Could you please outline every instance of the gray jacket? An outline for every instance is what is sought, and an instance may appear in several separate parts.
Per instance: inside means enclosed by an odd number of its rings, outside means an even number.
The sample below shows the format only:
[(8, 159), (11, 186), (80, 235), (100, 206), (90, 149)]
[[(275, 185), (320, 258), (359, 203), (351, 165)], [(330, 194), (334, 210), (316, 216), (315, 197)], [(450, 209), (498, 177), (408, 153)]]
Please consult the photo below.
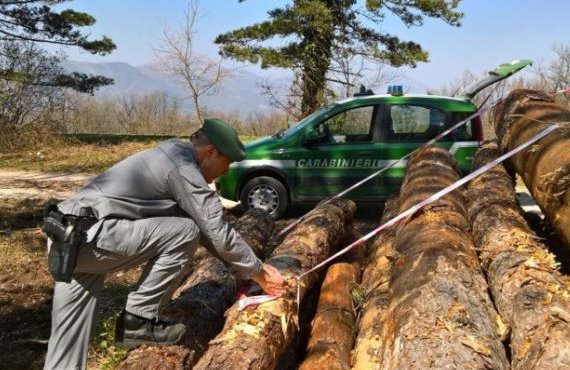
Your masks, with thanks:
[[(197, 223), (202, 235), (202, 240), (207, 239), (218, 255), (242, 277), (250, 277), (261, 270), (261, 262), (242, 238), (222, 217), (223, 209), (219, 198), (215, 191), (210, 189), (197, 164), (197, 154), (192, 144), (173, 139), (161, 143), (156, 147), (136, 154), (120, 162), (95, 178), (87, 185), (67, 200), (59, 204), (59, 208), (63, 213), (79, 215), (82, 207), (90, 207), (97, 218), (101, 220), (107, 218), (138, 219), (165, 216), (189, 217)], [(93, 227), (89, 232), (92, 237), (95, 232)]]

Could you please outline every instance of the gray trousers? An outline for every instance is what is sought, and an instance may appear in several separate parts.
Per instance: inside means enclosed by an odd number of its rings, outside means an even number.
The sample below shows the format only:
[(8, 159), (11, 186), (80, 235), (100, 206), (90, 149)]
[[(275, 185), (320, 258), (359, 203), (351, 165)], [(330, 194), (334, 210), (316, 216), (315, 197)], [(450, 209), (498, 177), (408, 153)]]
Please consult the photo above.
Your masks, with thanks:
[(158, 217), (138, 220), (104, 220), (101, 225), (96, 224), (92, 228), (100, 228), (96, 238), (80, 247), (73, 278), (70, 283), (56, 282), (53, 301), (51, 334), (44, 369), (86, 369), (88, 346), (96, 324), (95, 316), (106, 273), (131, 268), (143, 262), (148, 261), (135, 289), (127, 296), (126, 311), (150, 319), (159, 318), (160, 311), (168, 302), (184, 276), (199, 240), (199, 229), (191, 219), (176, 217)]

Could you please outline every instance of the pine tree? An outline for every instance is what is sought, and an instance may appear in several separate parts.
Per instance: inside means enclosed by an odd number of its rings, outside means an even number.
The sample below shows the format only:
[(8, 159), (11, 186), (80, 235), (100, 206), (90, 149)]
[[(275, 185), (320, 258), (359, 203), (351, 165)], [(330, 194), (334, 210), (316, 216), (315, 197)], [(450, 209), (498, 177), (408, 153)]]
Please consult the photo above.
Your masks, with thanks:
[[(23, 42), (41, 44), (53, 44), (78, 47), (93, 54), (105, 55), (113, 51), (116, 47), (112, 40), (105, 36), (100, 39), (91, 40), (79, 28), (93, 25), (96, 21), (94, 17), (86, 13), (68, 9), (56, 12), (52, 7), (70, 1), (68, 0), (0, 0), (0, 42), (13, 44)], [(77, 73), (65, 74), (59, 74), (51, 80), (36, 81), (34, 76), (18, 70), (3, 68), (0, 72), (0, 79), (10, 81), (35, 85), (68, 87), (78, 91), (92, 93), (98, 87), (111, 84), (114, 80), (101, 76), (95, 76)], [(7, 58), (7, 55), (0, 55), (0, 58)]]
[(358, 4), (357, 0), (293, 0), (292, 3), (268, 12), (269, 19), (263, 22), (228, 32), (217, 37), (215, 42), (221, 45), (221, 54), (237, 60), (260, 64), (262, 68), (276, 67), (300, 70), (302, 78), (302, 99), (301, 108), (304, 116), (309, 114), (324, 102), (326, 88), (326, 76), (333, 56), (341, 52), (365, 56), (374, 60), (397, 67), (405, 65), (415, 67), (417, 63), (428, 61), (428, 54), (419, 44), (409, 41), (402, 41), (396, 36), (375, 30), (372, 26), (380, 24), (390, 14), (397, 16), (407, 26), (421, 26), (425, 17), (440, 19), (453, 26), (459, 26), (463, 13), (456, 11), (461, 0), (366, 0), (364, 7)]

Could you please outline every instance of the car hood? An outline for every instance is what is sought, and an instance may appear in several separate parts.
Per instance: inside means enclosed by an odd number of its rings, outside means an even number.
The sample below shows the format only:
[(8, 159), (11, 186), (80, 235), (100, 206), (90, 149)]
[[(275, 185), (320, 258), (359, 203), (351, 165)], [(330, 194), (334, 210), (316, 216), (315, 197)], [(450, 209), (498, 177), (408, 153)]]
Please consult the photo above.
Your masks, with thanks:
[(251, 151), (263, 146), (267, 145), (269, 143), (274, 142), (277, 140), (276, 139), (269, 136), (259, 138), (255, 140), (245, 143), (245, 147), (246, 151)]
[(523, 59), (501, 64), (493, 70), (488, 72), (488, 76), (478, 81), (464, 90), (460, 95), (459, 98), (467, 100), (471, 100), (475, 95), (485, 88), (502, 80), (516, 73), (528, 65), (532, 65), (533, 61), (527, 59)]

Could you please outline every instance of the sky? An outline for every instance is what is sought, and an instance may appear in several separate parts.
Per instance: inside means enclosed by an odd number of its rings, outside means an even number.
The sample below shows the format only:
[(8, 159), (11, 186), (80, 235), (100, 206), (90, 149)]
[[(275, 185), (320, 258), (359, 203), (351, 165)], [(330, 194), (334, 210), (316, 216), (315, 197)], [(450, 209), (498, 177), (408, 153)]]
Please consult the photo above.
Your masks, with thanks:
[[(537, 64), (547, 65), (554, 57), (553, 45), (570, 45), (570, 0), (462, 0), (459, 10), (465, 13), (461, 28), (453, 27), (439, 20), (425, 18), (424, 26), (407, 28), (394, 16), (388, 16), (380, 27), (382, 31), (396, 35), (402, 39), (419, 43), (430, 55), (430, 63), (420, 63), (416, 69), (405, 68), (400, 72), (419, 90), (438, 89), (458, 79), (468, 70), (478, 75), (492, 69), (501, 63), (519, 59), (531, 59)], [(95, 56), (71, 48), (65, 50), (70, 60), (94, 62), (125, 62), (135, 66), (146, 64), (155, 61), (154, 49), (159, 46), (164, 28), (175, 29), (183, 24), (187, 1), (177, 0), (158, 1), (142, 0), (74, 0), (63, 5), (78, 11), (84, 11), (94, 16), (98, 22), (88, 30), (94, 38), (103, 35), (111, 37), (117, 46), (117, 50), (105, 57)], [(266, 20), (268, 11), (292, 2), (281, 0), (248, 0), (241, 2), (237, 0), (201, 0), (199, 7), (201, 16), (195, 27), (196, 51), (214, 56), (218, 49), (213, 40), (219, 34)], [(283, 73), (278, 70), (271, 73)]]

